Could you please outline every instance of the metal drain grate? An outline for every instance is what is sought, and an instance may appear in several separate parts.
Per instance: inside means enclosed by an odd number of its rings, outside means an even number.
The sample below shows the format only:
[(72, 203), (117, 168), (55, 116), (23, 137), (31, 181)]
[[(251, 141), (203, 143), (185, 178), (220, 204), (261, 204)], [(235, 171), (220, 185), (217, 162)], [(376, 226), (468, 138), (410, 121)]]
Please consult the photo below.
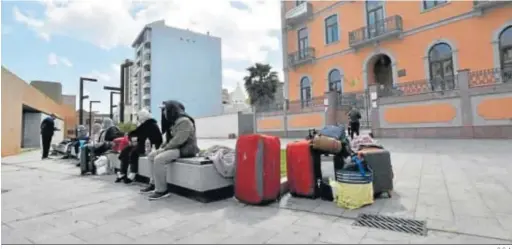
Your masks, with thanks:
[(427, 234), (426, 222), (422, 221), (385, 216), (368, 214), (360, 214), (354, 223), (355, 226), (369, 227), (381, 229), (393, 231), (419, 235), (426, 236)]

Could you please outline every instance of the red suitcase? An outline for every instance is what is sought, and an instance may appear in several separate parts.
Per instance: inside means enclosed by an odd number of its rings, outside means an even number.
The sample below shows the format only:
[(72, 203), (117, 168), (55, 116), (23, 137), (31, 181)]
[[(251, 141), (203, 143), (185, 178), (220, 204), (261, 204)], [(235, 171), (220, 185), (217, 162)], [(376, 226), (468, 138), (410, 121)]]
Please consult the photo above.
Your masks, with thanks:
[(316, 198), (317, 189), (316, 182), (316, 174), (314, 166), (315, 162), (310, 145), (310, 141), (306, 140), (292, 142), (287, 145), (286, 153), (287, 161), (287, 178), (289, 191), (292, 196), (296, 196)]
[(234, 189), (236, 198), (240, 201), (247, 204), (265, 204), (277, 200), (280, 194), (280, 141), (278, 137), (254, 134), (243, 135), (238, 138), (236, 145), (236, 163), (235, 182)]

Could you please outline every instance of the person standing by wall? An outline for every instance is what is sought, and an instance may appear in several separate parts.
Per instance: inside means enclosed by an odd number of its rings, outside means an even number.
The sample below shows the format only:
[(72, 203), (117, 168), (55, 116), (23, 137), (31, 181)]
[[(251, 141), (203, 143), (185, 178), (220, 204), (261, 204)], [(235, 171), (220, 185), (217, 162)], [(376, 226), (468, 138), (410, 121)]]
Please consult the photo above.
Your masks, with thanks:
[(51, 114), (50, 117), (45, 118), (40, 125), (43, 151), (42, 152), (42, 159), (47, 159), (48, 157), (51, 141), (55, 131), (59, 131), (61, 129), (56, 128), (55, 125), (55, 121), (56, 117), (55, 114)]
[(354, 137), (354, 133), (358, 135), (356, 136), (359, 136), (360, 124), (361, 115), (359, 110), (358, 110), (354, 105), (348, 114), (350, 122), (349, 124), (350, 128), (350, 136), (352, 140)]

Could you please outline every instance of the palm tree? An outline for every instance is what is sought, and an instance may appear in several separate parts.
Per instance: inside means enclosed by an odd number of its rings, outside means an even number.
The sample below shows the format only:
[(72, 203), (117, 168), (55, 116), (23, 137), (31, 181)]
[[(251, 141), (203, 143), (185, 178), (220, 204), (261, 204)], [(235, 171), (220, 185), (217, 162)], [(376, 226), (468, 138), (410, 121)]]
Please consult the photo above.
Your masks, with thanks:
[(268, 64), (255, 63), (257, 64), (246, 69), (250, 74), (244, 78), (245, 83), (244, 84), (246, 90), (249, 96), (250, 104), (253, 106), (261, 106), (270, 104), (274, 99), (275, 94), (279, 80), (276, 71), (271, 71), (272, 67)]

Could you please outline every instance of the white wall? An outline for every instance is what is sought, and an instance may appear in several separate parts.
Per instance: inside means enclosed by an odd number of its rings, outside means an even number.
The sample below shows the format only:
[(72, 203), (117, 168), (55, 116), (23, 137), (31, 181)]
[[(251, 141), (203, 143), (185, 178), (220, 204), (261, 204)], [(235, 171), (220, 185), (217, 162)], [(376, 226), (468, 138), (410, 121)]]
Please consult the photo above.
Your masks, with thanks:
[(230, 133), (235, 133), (238, 137), (239, 128), (239, 124), (238, 113), (232, 113), (234, 114), (229, 114), (217, 116), (204, 117), (195, 119), (196, 127), (196, 133), (198, 138), (222, 138), (227, 139)]

